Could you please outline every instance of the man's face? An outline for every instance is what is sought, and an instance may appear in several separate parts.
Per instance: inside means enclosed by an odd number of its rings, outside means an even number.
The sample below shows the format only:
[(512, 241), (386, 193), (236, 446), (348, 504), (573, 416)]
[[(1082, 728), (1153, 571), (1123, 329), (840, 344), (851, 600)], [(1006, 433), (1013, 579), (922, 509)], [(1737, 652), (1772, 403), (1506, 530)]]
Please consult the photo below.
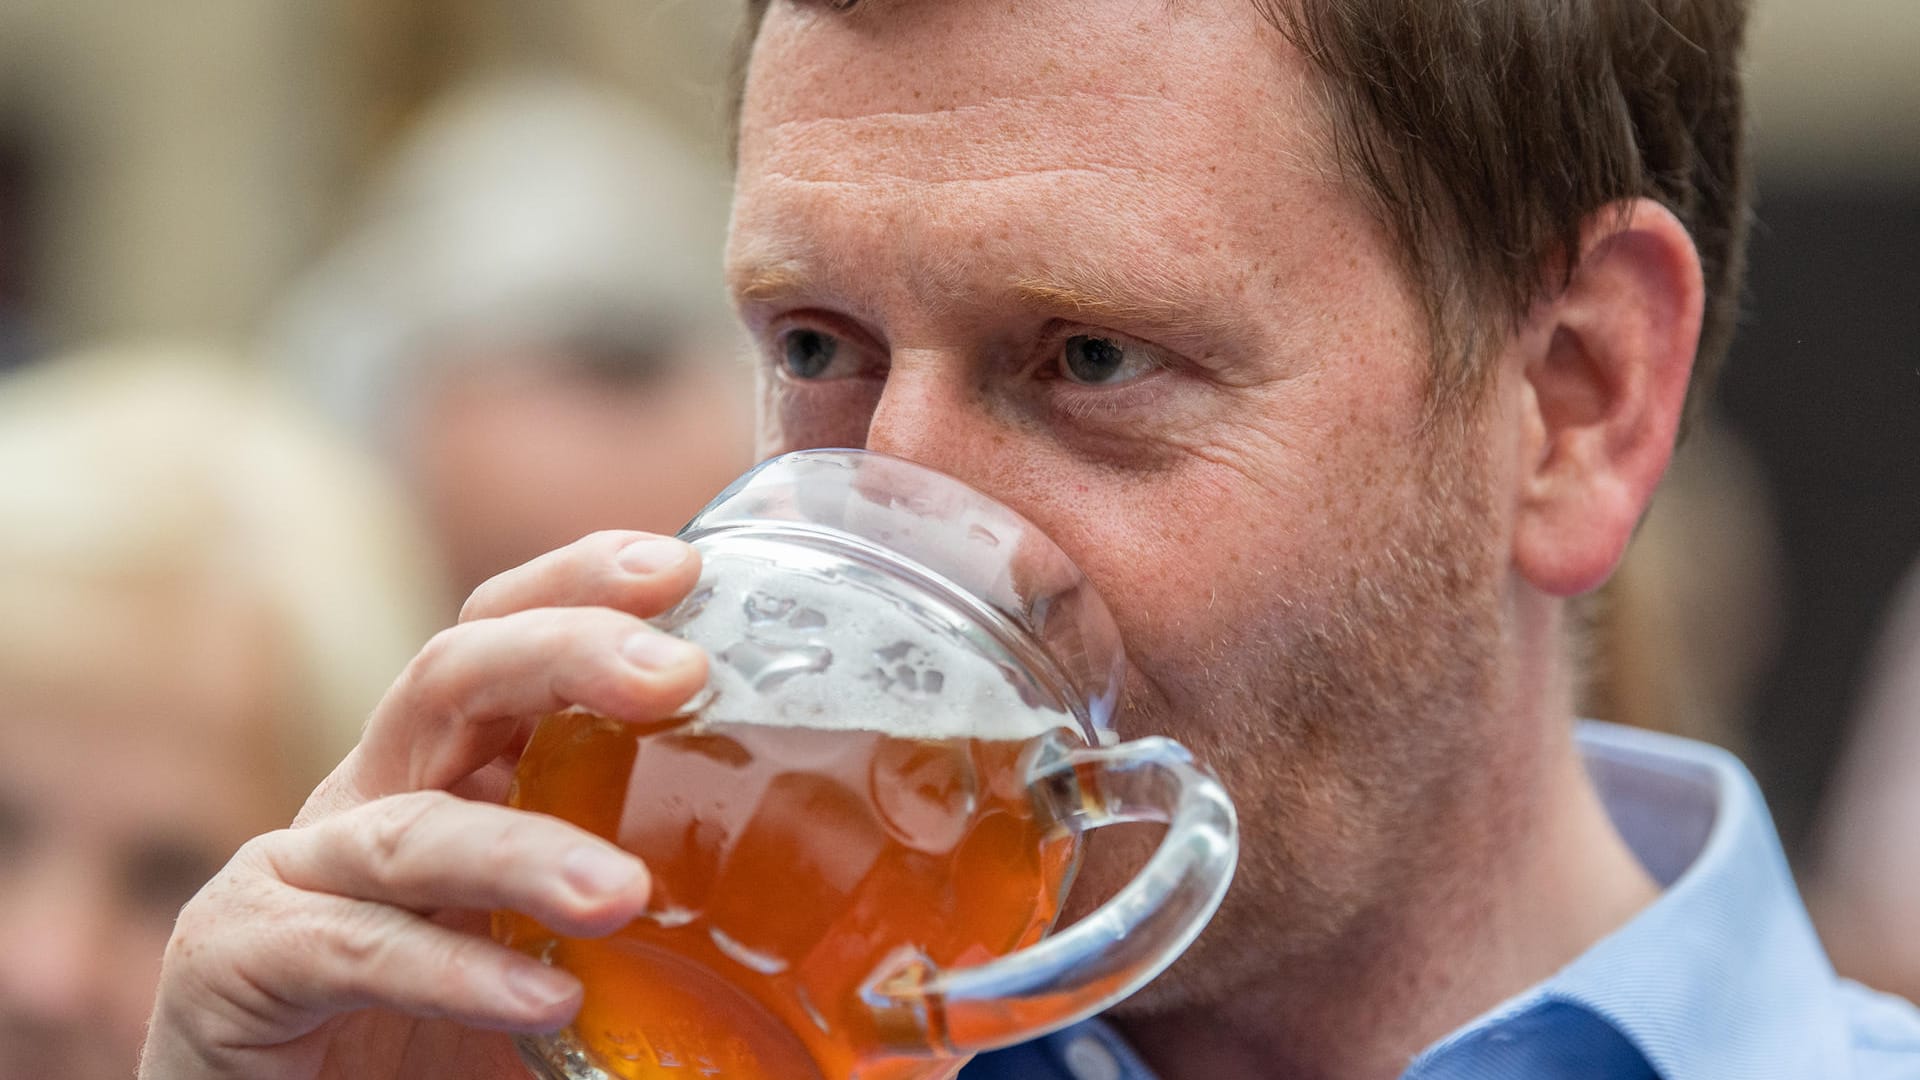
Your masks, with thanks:
[(1004, 500), (1047, 530), (1088, 572), (1115, 611), (1131, 660), (1122, 734), (1173, 734), (1218, 768), (1241, 809), (1245, 847), (1240, 879), (1215, 927), (1164, 993), (1220, 993), (1286, 954), (1309, 956), (1394, 907), (1450, 800), (1483, 759), (1505, 561), (1489, 429), (1476, 415), (1423, 425), (1428, 347), (1421, 315), (1384, 235), (1334, 169), (1303, 63), (1244, 0), (1124, 4), (946, 0), (879, 4), (847, 14), (776, 2), (756, 43), (745, 99), (729, 270), (742, 314), (763, 355), (762, 451), (862, 444), (933, 466)]

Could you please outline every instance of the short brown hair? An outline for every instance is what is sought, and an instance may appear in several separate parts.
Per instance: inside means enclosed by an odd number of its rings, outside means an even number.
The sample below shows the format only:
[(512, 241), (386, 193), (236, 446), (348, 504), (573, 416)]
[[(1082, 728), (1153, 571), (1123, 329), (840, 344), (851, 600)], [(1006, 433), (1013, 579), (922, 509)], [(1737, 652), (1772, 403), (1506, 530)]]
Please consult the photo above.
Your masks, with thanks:
[[(1251, 0), (1321, 73), (1328, 93), (1339, 166), (1359, 178), (1377, 216), (1395, 236), (1408, 275), (1422, 293), (1435, 344), (1435, 400), (1470, 398), (1480, 381), (1484, 337), (1522, 318), (1533, 303), (1562, 283), (1584, 224), (1596, 213), (1634, 196), (1654, 199), (1672, 211), (1692, 235), (1703, 264), (1707, 310), (1689, 395), (1689, 413), (1706, 393), (1731, 339), (1741, 291), (1749, 204), (1740, 64), (1749, 0)], [(756, 31), (771, 0), (748, 0), (747, 42)], [(831, 0), (832, 7), (852, 8), (859, 0)]]

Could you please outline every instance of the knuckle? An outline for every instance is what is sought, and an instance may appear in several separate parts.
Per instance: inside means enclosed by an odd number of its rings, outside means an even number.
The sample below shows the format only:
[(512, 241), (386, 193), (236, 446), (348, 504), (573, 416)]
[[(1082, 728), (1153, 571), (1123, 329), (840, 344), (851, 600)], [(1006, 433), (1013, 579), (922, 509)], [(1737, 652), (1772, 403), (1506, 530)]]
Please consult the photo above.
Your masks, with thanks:
[(390, 992), (395, 973), (391, 957), (396, 947), (398, 931), (387, 909), (368, 902), (327, 910), (309, 910), (287, 920), (279, 946), (287, 955), (316, 957), (315, 969), (329, 973), (329, 980), (355, 1004), (381, 1002)]
[(360, 982), (376, 975), (383, 959), (393, 948), (394, 931), (375, 904), (367, 903), (352, 906), (338, 913), (318, 914), (301, 922), (295, 931), (302, 944), (331, 955), (344, 972), (349, 972), (349, 981)]
[(278, 952), (264, 943), (264, 938), (289, 923), (289, 886), (270, 877), (238, 872), (238, 858), (183, 907), (174, 923), (162, 956), (163, 970), (175, 978), (203, 982), (211, 989), (229, 976), (245, 976), (248, 969)]
[(313, 926), (314, 944), (337, 967), (340, 984), (351, 999), (365, 1004), (397, 1006), (416, 1019), (438, 1019), (450, 1014), (449, 1004), (463, 998), (465, 988), (475, 984), (473, 949), (478, 940), (434, 930), (430, 924), (409, 918), (397, 918), (394, 910), (368, 905)]
[(562, 656), (588, 636), (589, 608), (542, 608), (525, 612), (516, 618), (516, 630), (524, 633), (530, 651), (545, 656)]
[(551, 695), (556, 699), (585, 705), (597, 711), (616, 713), (623, 719), (636, 720), (652, 719), (652, 713), (657, 712), (656, 691), (652, 677), (609, 664), (600, 664), (568, 670), (555, 670), (549, 674)]
[(242, 844), (228, 861), (183, 906), (176, 920), (176, 927), (183, 923), (194, 925), (210, 916), (218, 920), (220, 913), (235, 907), (250, 907), (259, 904), (257, 897), (285, 883), (280, 860), (291, 830), (281, 829), (251, 837)]
[(438, 937), (430, 947), (429, 966), (440, 973), (441, 978), (448, 986), (463, 987), (479, 983), (486, 967), (486, 952), (479, 939), (444, 933)]
[(474, 855), (475, 866), (489, 881), (500, 882), (511, 880), (514, 874), (524, 872), (529, 852), (537, 849), (538, 844), (530, 843), (531, 822), (519, 820), (527, 815), (514, 815), (515, 819), (492, 831), (482, 846)]
[(528, 621), (528, 642), (531, 650), (549, 659), (546, 669), (550, 687), (577, 680), (595, 680), (602, 689), (627, 668), (617, 660), (620, 646), (627, 636), (647, 628), (643, 620), (612, 607), (594, 606), (543, 610)]
[(370, 721), (362, 738), (372, 737), (396, 725), (405, 726), (410, 717), (438, 718), (457, 711), (457, 703), (446, 700), (458, 693), (459, 658), (472, 634), (470, 622), (442, 629), (431, 636), (408, 662)]
[(365, 838), (370, 874), (376, 882), (385, 887), (393, 887), (404, 884), (411, 870), (414, 854), (420, 843), (420, 836), (434, 817), (443, 812), (454, 797), (442, 791), (419, 791), (388, 797), (370, 804)]
[(280, 829), (252, 836), (240, 845), (226, 867), (216, 876), (215, 881), (228, 877), (239, 867), (272, 867), (276, 848), (284, 844), (290, 830)]

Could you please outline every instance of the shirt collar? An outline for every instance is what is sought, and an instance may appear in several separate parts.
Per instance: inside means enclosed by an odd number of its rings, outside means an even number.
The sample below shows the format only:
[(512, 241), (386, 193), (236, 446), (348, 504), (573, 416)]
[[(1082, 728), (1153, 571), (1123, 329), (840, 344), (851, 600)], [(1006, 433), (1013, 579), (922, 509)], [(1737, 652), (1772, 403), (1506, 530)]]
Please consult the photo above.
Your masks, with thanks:
[[(1785, 1080), (1816, 1076), (1838, 1080), (1850, 1075), (1846, 1021), (1836, 979), (1805, 913), (1757, 786), (1737, 760), (1719, 749), (1675, 737), (1587, 722), (1578, 734), (1586, 764), (1617, 830), (1664, 891), (1654, 903), (1547, 981), (1498, 1007), (1421, 1054), (1406, 1072), (1406, 1080), (1473, 1080), (1659, 1077), (1666, 1080)], [(1110, 1030), (1095, 1019), (1031, 1045), (1049, 1051), (1049, 1066), (1073, 1080), (1151, 1080), (1151, 1075)], [(1029, 1067), (1003, 1074), (984, 1068), (962, 1076), (1042, 1075)]]
[(1663, 1080), (1829, 1076), (1846, 1061), (1845, 1028), (1834, 975), (1805, 912), (1759, 792), (1751, 776), (1729, 753), (1688, 740), (1590, 722), (1578, 735), (1587, 765), (1618, 831), (1665, 891), (1653, 904), (1548, 980), (1462, 1029), (1417, 1058), (1408, 1077), (1476, 1076), (1475, 1057), (1520, 1043), (1551, 1047), (1556, 1030), (1586, 1038), (1597, 1019)]

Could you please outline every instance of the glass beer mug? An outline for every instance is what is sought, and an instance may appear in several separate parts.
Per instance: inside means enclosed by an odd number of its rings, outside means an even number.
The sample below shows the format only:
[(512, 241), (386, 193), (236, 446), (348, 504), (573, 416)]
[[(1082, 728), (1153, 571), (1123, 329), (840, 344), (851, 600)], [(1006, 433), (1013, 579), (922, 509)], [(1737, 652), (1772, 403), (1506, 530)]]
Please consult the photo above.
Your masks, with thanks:
[[(568, 1030), (519, 1040), (523, 1057), (548, 1080), (738, 1077), (742, 1080), (928, 1080), (951, 1076), (971, 1053), (1023, 1041), (1088, 1017), (1136, 991), (1187, 947), (1222, 900), (1238, 854), (1234, 811), (1218, 782), (1163, 737), (1117, 743), (1108, 726), (1124, 660), (1114, 622), (1079, 570), (1030, 522), (951, 478), (881, 454), (803, 450), (765, 463), (734, 483), (680, 533), (705, 560), (696, 590), (655, 624), (709, 650), (710, 683), (679, 716), (654, 724), (622, 723), (574, 711), (546, 718), (526, 746), (510, 802), (577, 822), (642, 857), (652, 872), (653, 897), (644, 916), (603, 940), (566, 940), (519, 915), (496, 915), (495, 936), (581, 978), (585, 1003)], [(1121, 820), (1165, 822), (1169, 829), (1144, 870), (1094, 913), (1047, 937), (1077, 866), (1079, 834)]]

